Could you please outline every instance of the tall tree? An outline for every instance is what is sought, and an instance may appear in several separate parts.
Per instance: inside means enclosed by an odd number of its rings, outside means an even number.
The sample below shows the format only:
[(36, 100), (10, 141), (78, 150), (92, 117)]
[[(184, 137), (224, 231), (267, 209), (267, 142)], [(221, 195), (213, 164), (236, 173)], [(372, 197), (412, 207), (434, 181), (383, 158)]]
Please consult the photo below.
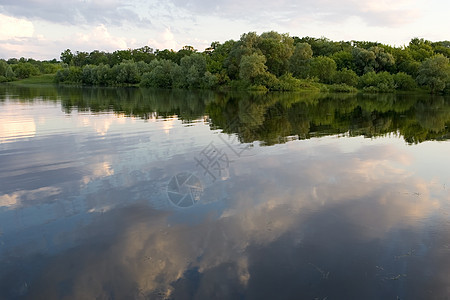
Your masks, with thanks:
[(335, 72), (337, 68), (334, 60), (328, 57), (322, 56), (318, 56), (320, 57), (315, 57), (311, 60), (310, 67), (310, 76), (315, 77), (317, 77), (321, 82), (326, 83), (331, 83)]
[(290, 59), (290, 70), (295, 77), (304, 78), (308, 77), (309, 67), (309, 63), (313, 55), (312, 47), (307, 43), (297, 43), (293, 54)]
[(293, 40), (288, 34), (281, 34), (274, 31), (266, 32), (261, 34), (257, 42), (256, 46), (262, 53), (266, 58), (266, 65), (269, 72), (277, 76), (280, 76), (289, 71), (289, 60), (292, 55), (294, 51)]
[(258, 76), (263, 76), (266, 72), (267, 68), (265, 64), (266, 60), (265, 56), (260, 54), (254, 53), (252, 54), (243, 56), (241, 60), (240, 67), (239, 75), (241, 79), (245, 80), (253, 84)]
[(61, 53), (60, 58), (62, 62), (68, 65), (72, 64), (72, 61), (74, 56), (70, 49), (67, 49)]
[(449, 58), (448, 58), (441, 54), (439, 54), (425, 60), (421, 65), (419, 69), (419, 74), (417, 78), (418, 84), (428, 86), (432, 94), (443, 91), (449, 83), (450, 79), (450, 71)]

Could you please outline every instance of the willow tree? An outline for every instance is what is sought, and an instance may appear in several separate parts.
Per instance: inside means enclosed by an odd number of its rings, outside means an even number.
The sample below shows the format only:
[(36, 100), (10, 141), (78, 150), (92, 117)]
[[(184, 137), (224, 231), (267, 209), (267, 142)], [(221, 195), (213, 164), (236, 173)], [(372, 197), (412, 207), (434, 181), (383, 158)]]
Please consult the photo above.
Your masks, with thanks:
[(252, 54), (243, 56), (241, 60), (239, 74), (240, 78), (253, 84), (257, 77), (265, 75), (267, 68), (265, 64), (266, 60), (265, 56), (260, 54), (254, 53)]
[(439, 54), (434, 56), (423, 61), (419, 69), (419, 74), (417, 78), (418, 84), (428, 86), (432, 94), (437, 93), (443, 91), (450, 82), (450, 69), (449, 58), (448, 58), (441, 54)]

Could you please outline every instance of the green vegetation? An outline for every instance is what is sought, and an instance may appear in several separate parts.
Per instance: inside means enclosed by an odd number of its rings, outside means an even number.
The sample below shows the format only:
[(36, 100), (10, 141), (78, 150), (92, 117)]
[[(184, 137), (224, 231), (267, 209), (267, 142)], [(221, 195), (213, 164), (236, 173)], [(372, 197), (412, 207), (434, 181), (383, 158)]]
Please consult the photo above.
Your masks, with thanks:
[(155, 50), (147, 46), (138, 49), (118, 50), (111, 53), (98, 51), (73, 53), (69, 48), (60, 54), (60, 63), (55, 61), (44, 62), (22, 59), (0, 60), (0, 82), (11, 81), (41, 74), (55, 74), (55, 83), (103, 86), (122, 86), (139, 85), (143, 87), (194, 89), (230, 89), (268, 91), (325, 90), (341, 92), (354, 92), (356, 88), (368, 93), (389, 93), (397, 91), (410, 91), (425, 90), (433, 94), (450, 92), (450, 41), (433, 42), (417, 38), (412, 39), (407, 46), (395, 47), (375, 42), (359, 41), (336, 42), (325, 38), (295, 37), (271, 31), (259, 35), (254, 32), (244, 33), (238, 41), (230, 40), (224, 43), (214, 42), (203, 52), (199, 52), (191, 46), (185, 46), (180, 51), (166, 50)]
[[(0, 60), (0, 82), (8, 82), (30, 78), (47, 74), (54, 74), (62, 68), (60, 63), (56, 59), (49, 61), (39, 61), (32, 59), (28, 59), (22, 58), (18, 59), (12, 58), (7, 61), (3, 60)], [(48, 76), (44, 76), (35, 79), (36, 82), (42, 79), (46, 82), (48, 81)]]
[(11, 84), (18, 85), (38, 84), (54, 84), (55, 76), (55, 74), (42, 74), (44, 75), (39, 75), (11, 82)]

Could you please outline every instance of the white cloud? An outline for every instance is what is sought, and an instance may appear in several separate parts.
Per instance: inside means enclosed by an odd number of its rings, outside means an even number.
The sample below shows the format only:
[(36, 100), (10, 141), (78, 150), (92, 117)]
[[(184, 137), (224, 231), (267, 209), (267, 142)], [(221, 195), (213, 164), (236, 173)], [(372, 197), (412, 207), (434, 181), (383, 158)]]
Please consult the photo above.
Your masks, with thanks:
[(2, 14), (0, 14), (0, 40), (18, 39), (19, 38), (32, 37), (34, 32), (34, 28), (33, 23), (27, 20), (13, 17)]
[(76, 43), (85, 46), (87, 45), (91, 47), (90, 49), (92, 50), (100, 48), (101, 49), (115, 49), (113, 50), (122, 49), (126, 49), (128, 46), (126, 38), (114, 36), (110, 34), (108, 30), (104, 24), (100, 24), (91, 31), (84, 33), (77, 33)]
[(369, 24), (379, 26), (389, 26), (393, 24), (409, 22), (413, 21), (412, 16), (417, 16), (418, 10), (414, 2), (401, 0), (394, 3), (387, 1), (362, 0), (358, 1), (352, 0), (335, 1), (327, 0), (304, 0), (300, 2), (296, 1), (282, 1), (275, 2), (267, 0), (261, 0), (241, 1), (233, 0), (223, 1), (219, 4), (210, 1), (200, 0), (193, 0), (189, 1), (179, 0), (171, 0), (176, 6), (197, 14), (210, 15), (212, 14), (218, 16), (231, 19), (246, 19), (254, 23), (264, 24), (268, 21), (276, 19), (280, 21), (304, 20), (311, 17), (325, 22), (337, 19), (344, 20), (355, 16), (364, 18)]
[[(1, 26), (7, 30), (0, 30), (0, 40), (6, 40), (0, 46), (0, 57), (5, 58), (22, 56), (27, 57), (51, 59), (57, 57), (65, 49), (85, 51), (99, 50), (112, 51), (119, 49), (140, 47), (148, 44), (152, 48), (177, 50), (188, 44), (201, 51), (213, 41), (237, 40), (244, 32), (255, 31), (259, 33), (271, 30), (289, 33), (293, 36), (323, 36), (336, 40), (368, 40), (400, 46), (406, 43), (413, 37), (417, 36), (436, 41), (448, 39), (450, 28), (445, 14), (448, 10), (450, 4), (432, 0), (428, 4), (417, 0), (401, 0), (393, 2), (386, 0), (344, 0), (340, 1), (326, 0), (302, 0), (296, 1), (284, 0), (276, 2), (267, 0), (251, 0), (247, 1), (227, 0), (219, 2), (200, 0), (171, 0), (167, 1), (119, 0), (96, 1), (92, 0), (70, 0), (66, 1), (46, 0), (2, 0), (0, 6), (0, 22), (8, 24)], [(10, 20), (22, 21), (15, 23)]]
[(180, 44), (175, 40), (175, 37), (170, 28), (165, 28), (163, 32), (159, 33), (155, 38), (152, 38), (148, 40), (148, 44), (152, 46), (151, 47), (162, 50), (165, 49), (170, 49), (177, 50), (180, 48)]

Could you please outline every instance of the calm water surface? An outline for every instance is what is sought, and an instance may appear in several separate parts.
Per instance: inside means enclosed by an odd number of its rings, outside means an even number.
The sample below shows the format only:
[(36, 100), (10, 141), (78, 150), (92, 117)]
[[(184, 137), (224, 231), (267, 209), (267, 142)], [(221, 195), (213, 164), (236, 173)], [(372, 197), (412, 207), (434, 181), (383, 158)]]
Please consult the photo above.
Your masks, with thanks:
[(109, 89), (0, 86), (0, 299), (450, 299), (450, 146), (450, 99), (440, 97), (379, 95), (373, 96), (279, 94), (270, 95), (153, 91), (134, 89)]

